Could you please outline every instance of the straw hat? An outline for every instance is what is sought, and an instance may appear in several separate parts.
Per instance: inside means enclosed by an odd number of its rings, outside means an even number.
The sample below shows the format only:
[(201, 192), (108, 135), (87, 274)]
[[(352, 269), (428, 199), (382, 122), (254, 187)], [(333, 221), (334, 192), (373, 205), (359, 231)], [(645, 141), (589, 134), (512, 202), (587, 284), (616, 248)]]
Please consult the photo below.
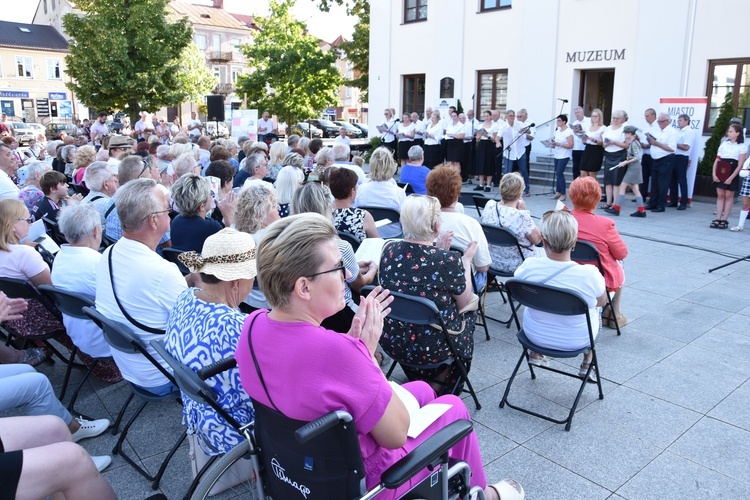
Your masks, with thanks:
[(257, 275), (256, 264), (256, 252), (255, 243), (251, 235), (228, 228), (224, 229), (208, 237), (205, 241), (200, 255), (195, 252), (186, 252), (180, 255), (179, 259), (193, 272), (198, 272), (211, 275), (222, 281), (231, 281), (239, 279), (252, 279)]

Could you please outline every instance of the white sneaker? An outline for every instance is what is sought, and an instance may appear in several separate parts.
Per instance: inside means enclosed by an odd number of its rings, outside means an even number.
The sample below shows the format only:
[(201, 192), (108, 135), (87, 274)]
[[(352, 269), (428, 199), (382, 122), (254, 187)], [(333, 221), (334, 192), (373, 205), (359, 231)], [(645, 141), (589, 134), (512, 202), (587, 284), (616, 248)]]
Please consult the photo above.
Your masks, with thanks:
[(735, 232), (740, 232), (744, 231), (744, 228), (741, 226), (735, 226), (731, 228), (730, 231)]
[(111, 464), (112, 460), (111, 456), (91, 456), (91, 460), (92, 459), (98, 471), (101, 472), (105, 469)]
[(91, 421), (78, 417), (77, 420), (80, 426), (79, 430), (72, 434), (73, 442), (77, 442), (83, 439), (97, 436), (103, 433), (110, 425), (110, 419), (99, 419)]

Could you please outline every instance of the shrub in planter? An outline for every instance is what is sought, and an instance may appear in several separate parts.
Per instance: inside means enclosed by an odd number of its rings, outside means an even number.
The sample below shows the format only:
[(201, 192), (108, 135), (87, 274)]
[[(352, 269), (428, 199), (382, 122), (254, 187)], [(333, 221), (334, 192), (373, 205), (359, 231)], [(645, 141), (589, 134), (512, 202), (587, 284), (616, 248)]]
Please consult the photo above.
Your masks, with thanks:
[(725, 135), (728, 128), (730, 120), (735, 112), (733, 105), (733, 95), (731, 92), (726, 95), (715, 123), (713, 132), (710, 138), (706, 142), (703, 156), (699, 162), (697, 170), (697, 174), (711, 176), (714, 161), (715, 161), (721, 140)]

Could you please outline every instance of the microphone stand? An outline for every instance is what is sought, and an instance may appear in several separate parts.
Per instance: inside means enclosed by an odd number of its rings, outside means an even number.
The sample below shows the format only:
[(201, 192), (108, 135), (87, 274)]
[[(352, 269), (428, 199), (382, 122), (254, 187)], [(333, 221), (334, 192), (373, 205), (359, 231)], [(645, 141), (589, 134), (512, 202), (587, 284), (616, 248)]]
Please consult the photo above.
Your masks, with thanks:
[[(550, 187), (550, 193), (554, 194), (554, 184), (555, 180), (554, 169), (554, 160), (553, 163), (553, 175)], [(536, 127), (537, 129), (547, 125), (556, 120), (558, 116), (556, 116)], [(547, 195), (546, 188), (546, 184), (544, 190), (544, 191), (540, 193), (535, 194), (534, 196)], [(561, 115), (562, 113), (562, 108), (566, 102), (563, 102), (561, 108)]]

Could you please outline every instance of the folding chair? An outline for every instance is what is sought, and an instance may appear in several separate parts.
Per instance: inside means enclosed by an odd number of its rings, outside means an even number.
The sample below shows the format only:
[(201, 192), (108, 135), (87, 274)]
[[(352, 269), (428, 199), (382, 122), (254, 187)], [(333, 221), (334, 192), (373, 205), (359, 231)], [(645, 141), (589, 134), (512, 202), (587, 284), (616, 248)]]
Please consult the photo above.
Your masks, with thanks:
[[(465, 360), (459, 355), (454, 341), (435, 303), (427, 298), (413, 296), (397, 292), (391, 290), (390, 294), (394, 299), (390, 306), (392, 312), (387, 316), (396, 321), (418, 325), (439, 325), (452, 356), (445, 363), (458, 371), (458, 377), (454, 387), (447, 387), (450, 393), (459, 395), (463, 392), (467, 392), (472, 396), (477, 410), (482, 409), (468, 376), (468, 369), (470, 365), (470, 360)], [(407, 368), (419, 369), (425, 366), (408, 362), (404, 360), (394, 358), (394, 361), (385, 377), (390, 378), (397, 363)], [(362, 295), (367, 295), (375, 288), (371, 285), (363, 287), (361, 291)], [(434, 381), (445, 386), (444, 382)], [(464, 383), (468, 389), (463, 389)]]
[(42, 219), (50, 237), (59, 245), (67, 243), (67, 241), (65, 237), (61, 231), (57, 222), (53, 220), (46, 217), (43, 217)]
[[(59, 350), (50, 343), (50, 340), (61, 333), (66, 333), (62, 321), (62, 316), (59, 310), (44, 297), (30, 281), (11, 278), (0, 278), (0, 290), (10, 298), (22, 298), (26, 300), (35, 300), (41, 303), (54, 317), (60, 321), (61, 329), (44, 334), (27, 336), (23, 335), (12, 328), (5, 323), (0, 329), (6, 336), (6, 345), (10, 345), (10, 343), (14, 337), (20, 338), (22, 342), (20, 348), (24, 349), (29, 340), (42, 342), (45, 346), (61, 360), (69, 365), (74, 363), (73, 355), (69, 355), (67, 358), (61, 354)], [(60, 398), (64, 397), (65, 387), (64, 385)]]
[(184, 253), (184, 251), (179, 249), (171, 248), (162, 248), (162, 256), (164, 259), (177, 265), (181, 273), (185, 276), (190, 274), (190, 270), (178, 258), (180, 254)]
[(408, 183), (401, 182), (397, 182), (397, 184), (400, 188), (404, 189), (406, 195), (414, 194), (414, 190), (412, 186)]
[[(482, 229), (490, 246), (516, 248), (522, 262), (525, 258), (518, 240), (514, 234), (503, 227), (486, 224), (481, 224)], [(481, 308), (485, 308), (486, 295), (492, 287), (499, 292), (503, 300), (503, 303), (507, 303), (504, 292), (505, 290), (504, 282), (499, 278), (512, 278), (514, 273), (504, 271), (491, 264), (488, 273), (487, 282), (484, 293), (481, 298)], [(513, 308), (511, 308), (511, 316), (505, 321), (488, 316), (487, 318), (497, 322), (505, 324), (506, 328), (510, 328), (511, 321), (515, 320), (516, 327), (520, 329), (519, 321), (515, 313)]]
[[(84, 307), (94, 307), (94, 299), (86, 295), (67, 291), (48, 285), (41, 285), (38, 290), (63, 314), (74, 318), (89, 320), (89, 317), (82, 311)], [(112, 360), (111, 356), (110, 357), (94, 358), (94, 362), (88, 369), (74, 391), (67, 408), (71, 414), (81, 414), (74, 409), (79, 392), (99, 361)], [(59, 397), (60, 401), (64, 398), (73, 366), (73, 363), (68, 363), (62, 386), (61, 393)], [(74, 344), (70, 354), (70, 359), (74, 360), (76, 355), (79, 351), (78, 347)]]
[(361, 209), (369, 212), (376, 222), (387, 219), (391, 222), (390, 223), (379, 227), (379, 231), (382, 238), (402, 238), (402, 231), (400, 221), (400, 213), (397, 211), (392, 209), (379, 207), (366, 207), (362, 206)]
[[(480, 299), (480, 301), (478, 312), (481, 319), (481, 323), (478, 322), (474, 325), (482, 326), (484, 329), (486, 337), (486, 340), (490, 340), (487, 322), (485, 315), (484, 309), (484, 305)], [(481, 297), (484, 292), (484, 289), (479, 290), (475, 279), (472, 272), (471, 280), (472, 286), (474, 293)], [(456, 246), (451, 246), (449, 250), (459, 253), (462, 257), (464, 249)], [(487, 284), (485, 282), (485, 289)]]
[[(535, 283), (522, 280), (510, 279), (505, 284), (509, 297), (510, 304), (515, 314), (514, 300), (528, 308), (563, 316), (585, 315), (588, 328), (589, 341), (590, 345), (577, 350), (565, 351), (545, 348), (535, 344), (528, 339), (523, 329), (519, 329), (517, 336), (523, 350), (510, 378), (499, 406), (503, 408), (506, 403), (511, 408), (559, 424), (566, 423), (565, 429), (569, 432), (576, 409), (593, 368), (596, 375), (596, 382), (599, 393), (599, 399), (604, 399), (603, 395), (592, 325), (588, 313), (589, 308), (584, 298), (577, 292), (548, 285)], [(535, 367), (529, 363), (529, 350), (553, 358), (573, 358), (585, 353), (590, 349), (592, 354), (592, 361), (583, 379), (574, 402), (566, 419), (559, 420), (512, 404), (508, 400), (508, 395), (512, 384), (522, 363), (525, 359), (529, 367), (532, 380), (536, 378)], [(578, 373), (571, 373), (548, 366), (538, 366), (538, 368), (558, 373), (570, 377), (578, 379)]]
[[(115, 455), (119, 454), (142, 475), (152, 482), (152, 489), (157, 489), (168, 464), (172, 457), (185, 439), (187, 435), (185, 430), (163, 461), (156, 475), (153, 476), (140, 466), (122, 450), (122, 445), (132, 425), (148, 403), (154, 403), (169, 400), (177, 400), (180, 392), (175, 392), (162, 396), (156, 395), (128, 381), (132, 394), (126, 401), (118, 416), (114, 426), (116, 431), (133, 396), (138, 396), (142, 403), (124, 427), (120, 436), (112, 452)], [(140, 354), (147, 358), (170, 382), (175, 383), (175, 379), (149, 352), (139, 337), (134, 334), (130, 327), (105, 317), (93, 307), (87, 306), (81, 310), (102, 329), (106, 341), (114, 349), (127, 354)]]
[(351, 245), (354, 252), (356, 252), (359, 247), (361, 243), (361, 240), (351, 233), (343, 231), (338, 231), (339, 238), (347, 242)]
[[(584, 240), (577, 240), (576, 244), (571, 253), (571, 260), (584, 264), (596, 263), (596, 264), (603, 277), (605, 275), (601, 260), (600, 254), (594, 244)], [(607, 306), (612, 313), (612, 317), (616, 327), (617, 335), (621, 335), (621, 333), (617, 318), (613, 308), (609, 291), (606, 292)]]
[(475, 207), (480, 218), (482, 217), (482, 212), (490, 198), (482, 196), (473, 195), (472, 198)]

